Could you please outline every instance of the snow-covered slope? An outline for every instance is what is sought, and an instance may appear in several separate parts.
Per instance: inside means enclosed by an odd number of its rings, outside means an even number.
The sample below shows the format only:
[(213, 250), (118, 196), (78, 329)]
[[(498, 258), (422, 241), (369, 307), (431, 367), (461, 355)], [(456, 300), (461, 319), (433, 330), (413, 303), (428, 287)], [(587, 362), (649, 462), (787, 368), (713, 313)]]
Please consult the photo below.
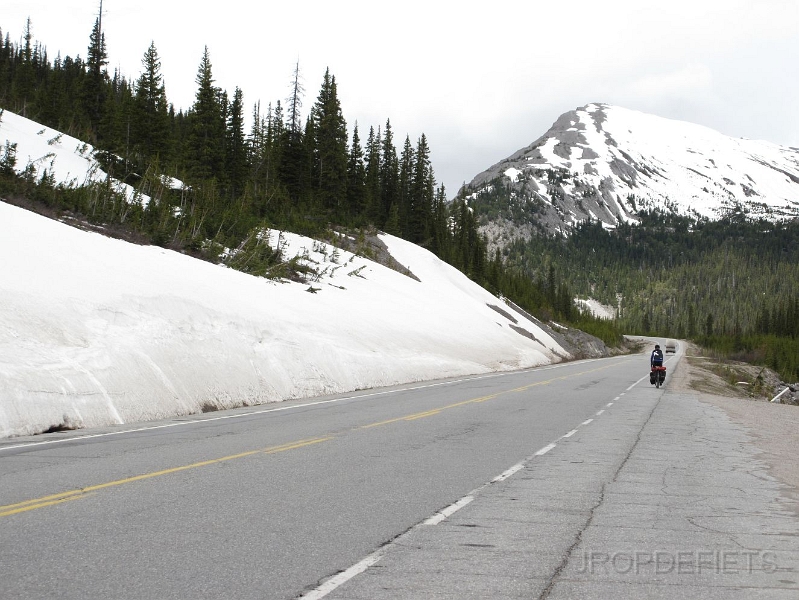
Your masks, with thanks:
[(676, 213), (716, 219), (732, 211), (741, 211), (754, 218), (763, 217), (770, 219), (792, 218), (799, 215), (799, 150), (766, 142), (731, 138), (703, 126), (662, 118), (623, 108), (601, 104), (590, 104), (561, 116), (547, 133), (530, 145), (475, 177), (466, 189), (472, 200), (503, 203), (499, 221), (520, 233), (530, 232), (530, 220), (535, 220), (547, 231), (567, 230), (577, 222), (589, 219), (600, 220), (609, 227), (635, 220), (636, 211), (655, 208)]
[[(96, 151), (93, 146), (78, 139), (6, 110), (0, 113), (0, 152), (4, 151), (5, 143), (16, 144), (16, 163), (15, 170), (20, 173), (26, 172), (38, 181), (45, 177), (51, 178), (54, 183), (71, 187), (85, 185), (95, 182), (104, 182), (108, 177), (95, 157)], [(125, 195), (131, 202), (135, 197), (135, 190), (130, 186), (112, 178), (111, 183), (118, 192)], [(180, 181), (169, 178), (164, 184), (174, 188), (180, 187)], [(150, 200), (145, 196), (141, 196), (136, 200), (145, 204)]]
[(279, 283), (248, 275), (156, 247), (143, 247), (83, 231), (0, 202), (0, 433), (1, 437), (39, 432), (54, 426), (85, 427), (161, 418), (216, 408), (237, 406), (435, 378), (521, 368), (558, 361), (568, 354), (546, 333), (529, 320), (507, 318), (513, 311), (499, 300), (423, 249), (391, 236), (380, 236), (391, 255), (419, 279), (414, 279), (369, 260), (300, 236), (272, 232), (271, 243), (282, 246), (285, 256), (303, 256), (320, 274), (313, 284)]

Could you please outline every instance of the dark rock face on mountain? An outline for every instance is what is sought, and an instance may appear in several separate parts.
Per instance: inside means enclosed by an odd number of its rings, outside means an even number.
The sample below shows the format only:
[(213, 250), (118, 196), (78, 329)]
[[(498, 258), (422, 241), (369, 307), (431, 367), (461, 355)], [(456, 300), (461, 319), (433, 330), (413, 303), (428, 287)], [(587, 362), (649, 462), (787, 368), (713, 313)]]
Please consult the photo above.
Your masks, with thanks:
[(502, 245), (502, 240), (529, 236), (536, 230), (548, 233), (567, 232), (577, 223), (588, 220), (599, 221), (611, 229), (623, 222), (635, 222), (638, 211), (657, 210), (716, 220), (734, 211), (750, 218), (787, 219), (799, 216), (799, 149), (780, 146), (766, 142), (731, 138), (702, 126), (662, 118), (605, 104), (591, 104), (561, 115), (546, 134), (528, 146), (476, 176), (463, 190), (470, 204), (478, 210), (484, 230), (492, 242)]

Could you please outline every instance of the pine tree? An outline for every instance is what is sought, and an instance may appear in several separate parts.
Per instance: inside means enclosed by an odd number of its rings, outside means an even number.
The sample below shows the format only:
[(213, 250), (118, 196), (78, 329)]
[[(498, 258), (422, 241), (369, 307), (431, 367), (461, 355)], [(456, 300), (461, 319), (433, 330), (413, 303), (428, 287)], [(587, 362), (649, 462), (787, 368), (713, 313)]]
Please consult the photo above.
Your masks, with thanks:
[[(448, 229), (448, 208), (445, 188), (443, 184), (436, 190), (432, 212), (431, 229), (431, 251), (444, 260), (449, 260), (450, 257), (449, 246), (450, 237)], [(477, 230), (477, 225), (475, 221), (475, 233)], [(482, 251), (482, 248), (478, 248), (477, 251)]]
[(413, 203), (412, 198), (413, 167), (415, 162), (414, 150), (408, 135), (406, 137), (402, 153), (400, 159), (398, 193), (398, 213), (399, 225), (404, 237), (408, 232)]
[(108, 78), (106, 67), (108, 59), (104, 33), (102, 29), (102, 1), (100, 7), (100, 13), (95, 21), (90, 38), (87, 57), (87, 76), (84, 86), (85, 105), (93, 133), (101, 142), (100, 129), (106, 98), (106, 85)]
[[(7, 177), (13, 177), (15, 174), (15, 169), (17, 161), (16, 157), (17, 147), (17, 143), (10, 143), (7, 139), (0, 155), (0, 175)], [(2, 116), (2, 110), (0, 110), (0, 119)]]
[(152, 41), (142, 59), (143, 71), (135, 85), (134, 113), (132, 120), (132, 143), (134, 147), (144, 160), (149, 161), (159, 156), (162, 162), (170, 157), (170, 127), (169, 108), (164, 84), (161, 72), (161, 62), (155, 45)]
[[(115, 157), (108, 161), (116, 166), (115, 176), (123, 180), (130, 173), (132, 166), (128, 161), (131, 139), (131, 115), (134, 111), (134, 105), (133, 92), (128, 82), (116, 68), (114, 74), (106, 86), (105, 98), (100, 125), (100, 135), (102, 142), (102, 147)], [(119, 155), (123, 157), (124, 161), (118, 160)]]
[(301, 136), (302, 128), (301, 115), (302, 99), (305, 92), (304, 88), (301, 82), (301, 78), (299, 66), (299, 60), (295, 65), (291, 87), (291, 94), (288, 100), (287, 127), (288, 132), (297, 137)]
[(335, 77), (331, 76), (328, 69), (325, 73), (321, 90), (312, 111), (315, 137), (315, 179), (314, 188), (323, 207), (340, 216), (345, 214), (347, 185), (347, 136), (346, 125), (338, 98)]
[(228, 111), (227, 134), (227, 148), (226, 153), (227, 171), (233, 197), (237, 197), (243, 193), (248, 170), (248, 152), (244, 133), (243, 94), (240, 88), (235, 87), (234, 96)]
[(256, 200), (258, 216), (263, 216), (261, 206), (257, 200), (265, 189), (268, 176), (268, 157), (267, 138), (270, 125), (271, 113), (271, 105), (269, 106), (266, 117), (261, 115), (260, 100), (254, 104), (252, 113), (250, 133), (247, 140), (247, 152), (249, 168), (248, 180)]
[[(19, 59), (16, 61), (18, 65), (16, 72), (13, 77), (14, 85), (13, 94), (17, 100), (15, 104), (19, 107), (19, 111), (22, 116), (28, 116), (28, 105), (33, 101), (36, 82), (35, 79), (35, 67), (33, 61), (32, 28), (31, 20), (29, 17), (26, 22), (24, 37), (24, 46), (19, 54)], [(13, 72), (13, 61), (12, 63), (12, 74)]]
[(350, 217), (362, 214), (365, 208), (365, 184), (366, 176), (364, 158), (364, 153), (360, 141), (358, 126), (357, 121), (354, 126), (347, 168), (347, 204)]
[(304, 171), (306, 162), (305, 157), (306, 150), (303, 138), (303, 130), (300, 113), (304, 91), (301, 80), (298, 62), (296, 63), (291, 85), (291, 94), (287, 102), (288, 109), (285, 126), (281, 124), (281, 132), (279, 137), (280, 151), (280, 166), (279, 170), (281, 182), (285, 185), (290, 199), (294, 204), (298, 204), (303, 197), (305, 176)]
[(370, 126), (370, 131), (367, 140), (365, 151), (365, 197), (364, 201), (365, 209), (364, 213), (367, 222), (377, 225), (380, 221), (380, 205), (381, 199), (380, 176), (380, 155), (381, 137), (379, 131), (375, 133), (374, 128)]
[(390, 122), (391, 121), (387, 119), (383, 135), (381, 157), (380, 179), (381, 181), (381, 197), (380, 218), (385, 219), (389, 213), (390, 207), (398, 201), (399, 168), (396, 150), (393, 141), (393, 134)]
[(430, 225), (434, 195), (434, 184), (426, 137), (423, 133), (419, 138), (415, 152), (415, 159), (411, 185), (411, 209), (409, 217), (409, 230), (407, 234), (410, 241), (419, 244), (424, 244), (429, 241), (430, 231)]
[(198, 87), (193, 106), (187, 116), (188, 136), (188, 152), (187, 161), (190, 166), (190, 174), (198, 180), (216, 178), (222, 175), (224, 163), (225, 131), (224, 111), (220, 102), (221, 90), (214, 86), (214, 82), (208, 48), (206, 45), (196, 79)]

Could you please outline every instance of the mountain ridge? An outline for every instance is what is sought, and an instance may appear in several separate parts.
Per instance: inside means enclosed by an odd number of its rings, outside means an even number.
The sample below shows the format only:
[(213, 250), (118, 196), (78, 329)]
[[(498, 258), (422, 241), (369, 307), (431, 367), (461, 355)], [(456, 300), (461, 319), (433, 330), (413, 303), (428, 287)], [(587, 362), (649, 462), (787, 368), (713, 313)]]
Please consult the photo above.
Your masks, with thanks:
[(783, 220), (799, 217), (799, 149), (761, 141), (729, 137), (704, 126), (668, 119), (598, 102), (562, 114), (547, 132), (530, 144), (475, 176), (459, 193), (488, 218), (480, 222), (492, 242), (502, 245), (498, 238), (518, 236), (527, 237), (536, 229), (547, 233), (565, 233), (579, 223), (590, 220), (601, 222), (610, 229), (621, 223), (636, 223), (638, 211), (655, 210), (714, 220), (739, 212), (751, 219)]

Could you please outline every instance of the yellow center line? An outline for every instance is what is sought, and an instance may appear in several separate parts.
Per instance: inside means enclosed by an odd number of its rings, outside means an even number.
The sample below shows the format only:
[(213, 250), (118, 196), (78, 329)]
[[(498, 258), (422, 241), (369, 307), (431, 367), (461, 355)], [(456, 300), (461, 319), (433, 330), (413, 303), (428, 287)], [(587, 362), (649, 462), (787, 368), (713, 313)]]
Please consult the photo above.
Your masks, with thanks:
[(421, 412), (394, 418), (357, 427), (355, 430), (372, 428), (395, 423), (402, 421), (410, 421), (432, 416), (437, 415), (446, 410), (471, 404), (484, 402), (507, 394), (524, 392), (534, 387), (548, 385), (554, 382), (569, 379), (574, 377), (591, 373), (607, 369), (616, 366), (617, 362), (613, 364), (607, 365), (573, 374), (561, 376), (492, 394), (458, 402), (440, 407)]
[(73, 495), (66, 494), (59, 499), (50, 500), (45, 502), (38, 502), (35, 500), (29, 501), (25, 503), (20, 503), (20, 505), (27, 505), (22, 507), (7, 510), (3, 510), (9, 507), (1, 507), (0, 517), (8, 516), (36, 509), (59, 504), (86, 497), (87, 495), (78, 494)]
[(425, 412), (419, 413), (405, 417), (403, 420), (409, 421), (435, 415), (440, 413), (444, 409), (435, 409)]
[(331, 440), (332, 436), (297, 441), (271, 447), (236, 454), (143, 474), (87, 487), (50, 495), (10, 505), (0, 506), (0, 518), (36, 509), (63, 503), (72, 500), (86, 497), (96, 491), (162, 476), (242, 458), (259, 454), (273, 454), (308, 446)]
[[(260, 454), (272, 454), (308, 446), (331, 440), (333, 436), (324, 437), (290, 442), (285, 444), (236, 454), (143, 474), (87, 487), (63, 492), (0, 507), (0, 518), (45, 507), (61, 504), (73, 500), (87, 497), (97, 491), (162, 476)], [(362, 426), (355, 429), (366, 429), (398, 422), (415, 420), (437, 415), (446, 410), (494, 399), (507, 394), (524, 392), (534, 387), (547, 385), (553, 382), (610, 368), (617, 365), (616, 363), (573, 374), (562, 376), (500, 392), (454, 403), (449, 405)]]

